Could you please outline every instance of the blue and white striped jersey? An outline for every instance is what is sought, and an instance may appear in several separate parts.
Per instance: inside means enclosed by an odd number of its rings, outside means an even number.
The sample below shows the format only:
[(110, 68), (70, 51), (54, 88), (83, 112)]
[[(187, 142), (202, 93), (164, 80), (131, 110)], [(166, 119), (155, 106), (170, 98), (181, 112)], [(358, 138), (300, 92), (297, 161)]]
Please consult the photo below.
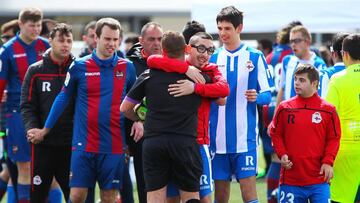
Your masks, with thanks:
[(241, 153), (256, 149), (258, 142), (258, 116), (256, 102), (248, 102), (244, 95), (246, 90), (251, 89), (256, 89), (259, 94), (270, 90), (273, 85), (273, 78), (272, 73), (268, 68), (263, 54), (259, 51), (243, 44), (241, 44), (239, 48), (233, 51), (229, 51), (222, 47), (216, 50), (210, 59), (210, 62), (217, 64), (220, 71), (229, 84), (230, 88), (230, 94), (227, 98), (227, 102), (225, 106), (218, 106), (213, 103), (211, 107), (210, 118), (210, 148), (212, 153), (218, 153), (222, 154), (229, 153)]
[(294, 87), (294, 75), (293, 77), (294, 72), (299, 64), (310, 64), (315, 66), (319, 71), (326, 68), (326, 65), (324, 61), (314, 53), (312, 51), (310, 60), (301, 60), (297, 57), (294, 55), (289, 55), (284, 58), (282, 64), (283, 62), (281, 74), (280, 87), (284, 89), (284, 98), (282, 99), (286, 100), (296, 95)]
[(345, 69), (345, 66), (343, 62), (339, 62), (341, 63), (337, 63), (332, 67), (327, 68), (320, 71), (319, 75), (320, 77), (318, 94), (323, 98), (325, 98), (326, 95), (328, 90), (328, 84), (332, 76), (332, 75)]

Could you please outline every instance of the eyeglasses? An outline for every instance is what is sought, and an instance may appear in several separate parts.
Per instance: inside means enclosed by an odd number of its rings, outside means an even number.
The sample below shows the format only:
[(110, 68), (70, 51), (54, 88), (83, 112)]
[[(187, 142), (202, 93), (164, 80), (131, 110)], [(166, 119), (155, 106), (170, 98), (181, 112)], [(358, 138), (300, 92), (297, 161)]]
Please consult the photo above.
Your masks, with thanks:
[(207, 54), (210, 55), (212, 55), (214, 53), (215, 49), (216, 48), (212, 47), (207, 48), (203, 45), (197, 45), (199, 46), (194, 45), (191, 45), (191, 47), (196, 48), (199, 53), (205, 53), (207, 50)]
[(299, 38), (295, 38), (297, 39), (292, 39), (290, 40), (290, 44), (294, 43), (297, 44), (303, 41), (305, 41), (305, 39)]
[(6, 35), (2, 35), (0, 36), (1, 40), (6, 41), (13, 37), (14, 36)]

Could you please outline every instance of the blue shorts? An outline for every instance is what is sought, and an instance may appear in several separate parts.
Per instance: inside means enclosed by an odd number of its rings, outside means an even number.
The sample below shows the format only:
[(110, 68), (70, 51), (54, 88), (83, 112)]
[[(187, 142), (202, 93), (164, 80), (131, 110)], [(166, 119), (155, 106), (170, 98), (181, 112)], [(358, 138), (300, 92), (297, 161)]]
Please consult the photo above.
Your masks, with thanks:
[(308, 203), (308, 200), (310, 200), (310, 203), (329, 203), (330, 201), (330, 189), (329, 184), (325, 183), (321, 184), (317, 184), (305, 186), (293, 186), (282, 184), (279, 188), (279, 198), (278, 196), (279, 203), (285, 203), (289, 202), (300, 203)]
[(72, 153), (71, 160), (70, 183), (70, 187), (90, 188), (94, 188), (97, 180), (101, 190), (119, 189), (122, 184), (122, 180), (124, 167), (125, 163), (125, 154), (110, 154), (96, 153), (74, 150)]
[(233, 174), (238, 182), (241, 179), (256, 176), (257, 172), (257, 150), (255, 149), (250, 151), (242, 153), (220, 154), (215, 154), (212, 159), (212, 163), (213, 179), (218, 180), (231, 181)]
[[(200, 152), (202, 160), (203, 166), (203, 170), (202, 174), (200, 178), (200, 189), (199, 193), (201, 198), (205, 197), (213, 192), (213, 184), (211, 166), (211, 161), (209, 152), (208, 145), (199, 145)], [(167, 185), (167, 197), (175, 197), (179, 196), (179, 191), (177, 186), (171, 182)]]
[(15, 162), (26, 162), (30, 161), (30, 145), (28, 141), (27, 142), (26, 134), (21, 114), (15, 111), (16, 112), (7, 113), (6, 116), (6, 121), (7, 131), (6, 133), (8, 138), (7, 139), (7, 143), (8, 147), (7, 149), (9, 158)]

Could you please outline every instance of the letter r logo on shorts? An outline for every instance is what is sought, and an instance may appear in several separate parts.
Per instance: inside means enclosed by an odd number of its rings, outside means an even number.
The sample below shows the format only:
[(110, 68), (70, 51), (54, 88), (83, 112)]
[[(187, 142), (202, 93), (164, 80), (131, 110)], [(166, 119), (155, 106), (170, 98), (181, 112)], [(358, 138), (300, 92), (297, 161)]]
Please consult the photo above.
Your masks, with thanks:
[(208, 185), (209, 184), (207, 179), (208, 179), (206, 175), (201, 175), (200, 180), (200, 185)]
[(246, 158), (246, 166), (250, 166), (248, 165), (254, 166), (254, 160), (253, 156), (248, 156), (244, 157)]
[(49, 92), (52, 90), (50, 89), (51, 83), (50, 82), (42, 82), (42, 92)]

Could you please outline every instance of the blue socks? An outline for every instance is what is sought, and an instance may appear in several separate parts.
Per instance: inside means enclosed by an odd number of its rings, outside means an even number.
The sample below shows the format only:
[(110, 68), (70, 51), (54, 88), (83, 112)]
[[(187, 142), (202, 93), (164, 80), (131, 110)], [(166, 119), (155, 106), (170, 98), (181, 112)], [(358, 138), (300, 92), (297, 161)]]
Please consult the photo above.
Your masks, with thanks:
[(62, 203), (62, 192), (60, 188), (58, 187), (56, 188), (50, 189), (49, 194), (49, 198), (48, 196), (49, 203)]
[(13, 185), (8, 185), (7, 188), (7, 203), (16, 203), (15, 195), (15, 191)]
[(30, 200), (30, 185), (28, 185), (18, 184), (17, 189), (18, 187), (18, 199), (20, 203), (25, 202)]

